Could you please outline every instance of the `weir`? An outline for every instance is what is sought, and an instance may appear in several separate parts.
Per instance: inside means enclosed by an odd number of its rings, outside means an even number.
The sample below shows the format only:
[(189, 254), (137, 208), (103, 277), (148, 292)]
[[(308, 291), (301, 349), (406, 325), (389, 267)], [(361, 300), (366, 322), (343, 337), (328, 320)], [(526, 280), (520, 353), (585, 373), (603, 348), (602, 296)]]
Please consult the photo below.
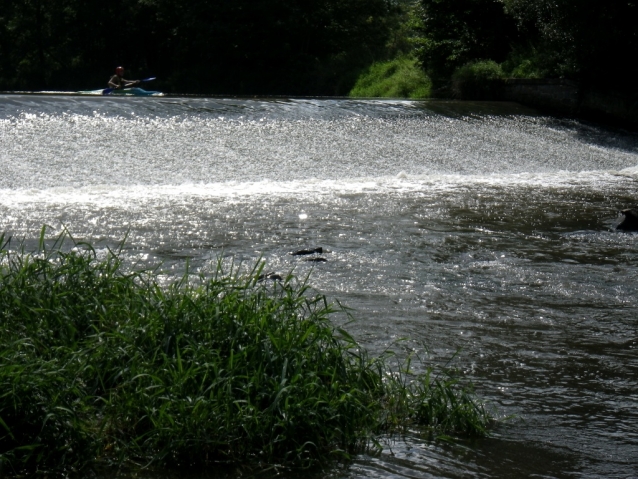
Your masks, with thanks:
[(539, 109), (547, 113), (569, 117), (577, 117), (599, 122), (606, 122), (636, 131), (638, 127), (638, 104), (636, 98), (612, 90), (604, 92), (584, 88), (573, 81), (559, 78), (553, 79), (528, 79), (509, 78), (502, 80), (495, 80), (487, 81), (483, 87), (484, 93), (478, 98), (473, 98), (471, 93), (464, 93), (464, 82), (456, 82), (454, 88), (458, 93), (458, 97), (465, 100), (476, 100), (511, 101)]

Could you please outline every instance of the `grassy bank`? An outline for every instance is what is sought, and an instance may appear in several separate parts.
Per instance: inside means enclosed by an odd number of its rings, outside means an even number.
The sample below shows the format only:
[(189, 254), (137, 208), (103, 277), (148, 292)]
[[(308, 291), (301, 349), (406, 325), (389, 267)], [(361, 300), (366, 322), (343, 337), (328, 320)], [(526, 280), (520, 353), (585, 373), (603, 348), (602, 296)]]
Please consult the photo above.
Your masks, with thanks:
[(484, 435), (491, 418), (470, 391), (448, 376), (435, 376), (431, 369), (418, 376), (411, 373), (409, 361), (392, 369), (389, 357), (372, 357), (345, 331), (335, 328), (329, 318), (342, 309), (312, 292), (306, 283), (290, 276), (281, 281), (263, 280), (261, 267), (242, 272), (236, 267), (225, 272), (220, 264), (212, 277), (185, 277), (169, 286), (159, 286), (157, 271), (126, 271), (116, 251), (99, 257), (89, 244), (76, 244), (69, 252), (60, 239), (55, 246), (29, 254), (2, 241), (0, 255), (0, 475), (43, 473), (61, 476), (98, 465), (155, 465), (165, 467), (203, 467), (216, 463), (302, 467), (323, 464), (375, 446), (375, 435), (419, 427), (433, 432)]
[(375, 63), (366, 70), (358, 79), (349, 96), (354, 97), (377, 97), (408, 98), (417, 99), (430, 97), (431, 83), (423, 71), (419, 67), (414, 59), (403, 57), (391, 61)]

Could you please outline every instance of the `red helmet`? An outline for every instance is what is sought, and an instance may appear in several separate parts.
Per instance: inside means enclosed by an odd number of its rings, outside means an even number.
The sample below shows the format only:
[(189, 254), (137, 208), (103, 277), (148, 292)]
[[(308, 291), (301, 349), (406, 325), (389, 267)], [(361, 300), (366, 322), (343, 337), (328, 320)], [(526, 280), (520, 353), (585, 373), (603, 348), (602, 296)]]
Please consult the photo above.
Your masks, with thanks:
[(124, 72), (124, 68), (120, 66), (118, 66), (115, 70), (116, 74), (120, 75), (121, 74)]

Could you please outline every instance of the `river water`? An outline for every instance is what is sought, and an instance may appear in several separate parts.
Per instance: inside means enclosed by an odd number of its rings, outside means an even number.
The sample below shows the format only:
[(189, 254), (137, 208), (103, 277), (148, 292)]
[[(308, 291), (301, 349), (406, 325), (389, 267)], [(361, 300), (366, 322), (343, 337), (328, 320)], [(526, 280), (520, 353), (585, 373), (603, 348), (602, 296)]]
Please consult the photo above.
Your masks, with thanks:
[[(67, 227), (76, 239), (89, 240), (100, 248), (114, 246), (129, 233), (124, 253), (129, 260), (152, 263), (162, 261), (168, 276), (181, 274), (188, 258), (194, 268), (205, 270), (222, 254), (249, 263), (264, 257), (271, 271), (304, 275), (312, 269), (311, 284), (319, 291), (350, 306), (357, 321), (347, 329), (374, 353), (405, 339), (398, 348), (428, 349), (432, 361), (446, 361), (459, 350), (455, 363), (501, 416), (516, 416), (498, 425), (490, 438), (450, 443), (412, 436), (390, 439), (380, 456), (358, 456), (348, 469), (332, 471), (332, 477), (385, 478), (638, 477), (638, 235), (613, 231), (620, 209), (638, 206), (638, 135), (571, 120), (547, 117), (515, 104), (307, 99), (128, 98), (0, 95), (0, 231), (35, 245), (42, 225), (48, 225), (51, 238)], [(306, 262), (288, 252), (322, 246), (326, 263)]]

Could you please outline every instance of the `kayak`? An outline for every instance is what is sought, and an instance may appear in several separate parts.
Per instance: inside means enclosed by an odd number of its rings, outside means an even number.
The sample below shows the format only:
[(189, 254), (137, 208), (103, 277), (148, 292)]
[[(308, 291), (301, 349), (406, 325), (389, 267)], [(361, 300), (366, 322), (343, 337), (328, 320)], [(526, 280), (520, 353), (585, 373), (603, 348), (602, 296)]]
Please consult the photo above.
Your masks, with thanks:
[(121, 96), (164, 96), (164, 93), (157, 91), (149, 91), (136, 87), (128, 88), (115, 90), (111, 89), (106, 89), (90, 90), (76, 92), (79, 94), (84, 95), (96, 95)]

